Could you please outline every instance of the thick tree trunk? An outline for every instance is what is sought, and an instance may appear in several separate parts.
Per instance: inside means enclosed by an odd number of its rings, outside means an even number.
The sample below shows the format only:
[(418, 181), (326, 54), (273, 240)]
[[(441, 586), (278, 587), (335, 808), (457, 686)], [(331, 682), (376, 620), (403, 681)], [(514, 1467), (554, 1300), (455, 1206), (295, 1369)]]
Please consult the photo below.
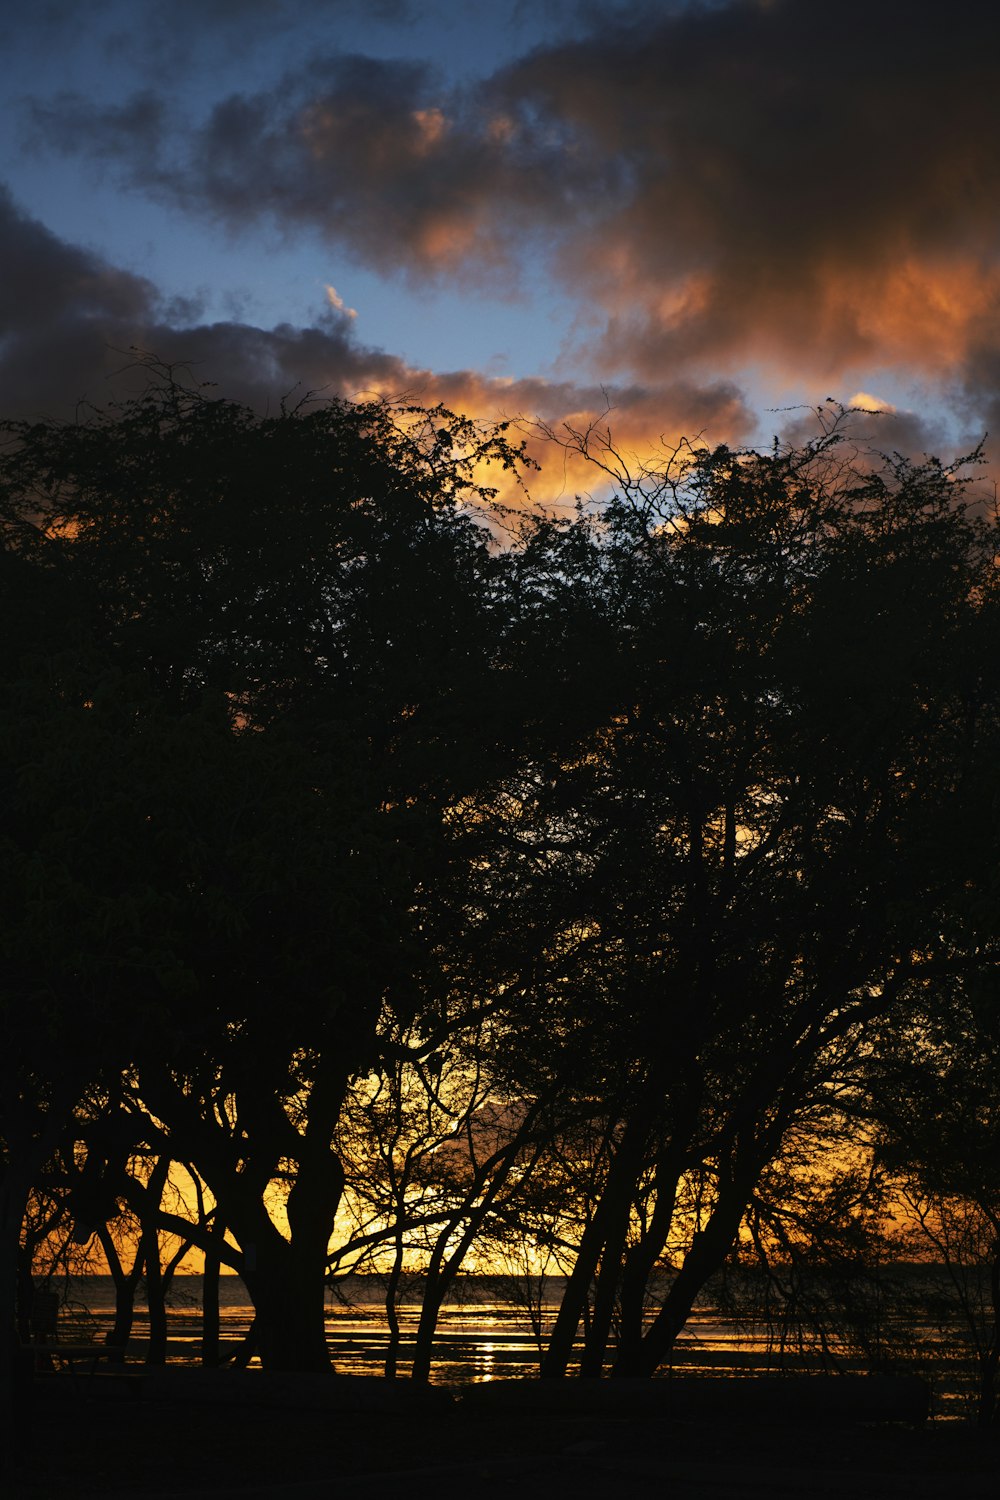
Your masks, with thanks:
[(637, 1346), (623, 1347), (612, 1371), (613, 1377), (651, 1377), (668, 1357), (678, 1336), (689, 1319), (696, 1298), (712, 1274), (720, 1269), (736, 1238), (753, 1181), (741, 1173), (725, 1185), (704, 1230), (696, 1234), (673, 1283), (652, 1324)]
[[(17, 1408), (21, 1373), (18, 1367), (19, 1343), (16, 1324), (17, 1247), (8, 1231), (0, 1235), (0, 1472), (7, 1467), (19, 1447), (20, 1414)], [(6, 1205), (0, 1205), (0, 1216), (6, 1217)]]
[(244, 1252), (242, 1275), (254, 1307), (254, 1340), (265, 1369), (307, 1372), (328, 1372), (331, 1366), (325, 1331), (325, 1294), (329, 1231), (309, 1236), (298, 1234), (291, 1243), (279, 1234), (262, 1208), (252, 1217), (237, 1212), (217, 1181), (212, 1184), (221, 1208)]
[[(605, 1185), (593, 1217), (584, 1229), (576, 1257), (540, 1368), (541, 1378), (564, 1378), (571, 1357), (581, 1319), (585, 1314), (590, 1288), (603, 1253), (607, 1253), (608, 1241), (629, 1213), (635, 1181), (645, 1139), (645, 1129), (634, 1122), (628, 1126), (610, 1167)], [(588, 1326), (588, 1339), (593, 1340)]]
[(19, 1247), (17, 1259), (16, 1316), (17, 1337), (23, 1342), (28, 1342), (31, 1335), (31, 1316), (34, 1297), (33, 1274), (33, 1245), (29, 1244)]
[(255, 1239), (232, 1213), (227, 1213), (225, 1197), (220, 1190), (216, 1194), (220, 1209), (236, 1230), (246, 1256), (245, 1280), (254, 1302), (257, 1345), (264, 1369), (309, 1372), (330, 1372), (331, 1366), (325, 1327), (325, 1297), (328, 1248), (343, 1185), (343, 1171), (328, 1147), (330, 1130), (315, 1121), (311, 1112), (307, 1133), (318, 1130), (320, 1139), (304, 1149), (297, 1178), (288, 1197), (287, 1210), (291, 1240), (280, 1235), (259, 1203), (254, 1214), (260, 1235)]
[(118, 1352), (115, 1357), (116, 1362), (122, 1362), (130, 1338), (134, 1320), (134, 1301), (137, 1282), (142, 1263), (141, 1253), (137, 1255), (131, 1271), (125, 1270), (106, 1223), (98, 1226), (97, 1233), (115, 1289), (115, 1314), (113, 1326), (106, 1335), (106, 1343)]
[(600, 1268), (596, 1278), (593, 1308), (580, 1361), (580, 1376), (584, 1378), (600, 1378), (609, 1341), (621, 1275), (628, 1230), (630, 1205), (626, 1205), (618, 1223), (611, 1228), (600, 1258)]
[(629, 1362), (640, 1347), (642, 1339), (646, 1297), (651, 1276), (664, 1249), (672, 1226), (683, 1155), (679, 1150), (663, 1154), (657, 1163), (656, 1176), (656, 1202), (646, 1233), (626, 1254), (622, 1275), (620, 1305), (620, 1357)]
[(17, 1331), (16, 1315), (19, 1238), (28, 1197), (28, 1177), (8, 1168), (0, 1177), (0, 1473), (12, 1466), (27, 1449), (30, 1438), (31, 1370), (22, 1353)]
[(254, 1323), (257, 1348), (265, 1370), (316, 1373), (329, 1373), (331, 1366), (325, 1331), (325, 1294), (326, 1246), (324, 1241), (322, 1254), (306, 1257), (301, 1250), (282, 1241), (283, 1249), (273, 1245), (262, 1251), (258, 1246), (255, 1271), (246, 1271), (244, 1278), (253, 1298), (255, 1313)]
[[(287, 1371), (328, 1372), (331, 1367), (325, 1332), (325, 1284), (328, 1248), (343, 1187), (343, 1171), (330, 1146), (347, 1080), (340, 1064), (319, 1068), (309, 1097), (307, 1125), (301, 1134), (294, 1130), (278, 1104), (269, 1111), (249, 1107), (261, 1144), (253, 1157), (236, 1162), (228, 1132), (166, 1071), (149, 1069), (143, 1073), (142, 1086), (147, 1103), (175, 1134), (177, 1158), (191, 1162), (213, 1195), (220, 1218), (229, 1227), (243, 1254), (242, 1275), (255, 1308), (254, 1338), (264, 1368)], [(275, 1165), (281, 1156), (296, 1158), (299, 1166), (286, 1205), (290, 1239), (283, 1237), (271, 1219), (263, 1202)], [(192, 1241), (206, 1248), (206, 1235), (192, 1232)]]

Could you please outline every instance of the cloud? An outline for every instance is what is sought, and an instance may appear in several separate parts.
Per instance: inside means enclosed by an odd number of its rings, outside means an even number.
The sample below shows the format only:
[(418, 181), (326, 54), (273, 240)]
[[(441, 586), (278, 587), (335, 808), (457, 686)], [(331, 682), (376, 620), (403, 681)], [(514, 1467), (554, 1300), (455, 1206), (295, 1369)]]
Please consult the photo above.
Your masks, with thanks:
[[(167, 364), (183, 366), (198, 379), (218, 383), (219, 393), (262, 410), (275, 408), (282, 398), (324, 395), (404, 397), (428, 406), (443, 403), (454, 410), (487, 420), (523, 418), (561, 430), (565, 422), (580, 428), (597, 419), (611, 430), (619, 447), (644, 453), (661, 441), (708, 429), (713, 440), (739, 441), (753, 422), (739, 389), (730, 383), (671, 382), (610, 389), (564, 381), (492, 379), (474, 371), (433, 372), (412, 367), (395, 355), (357, 343), (351, 312), (332, 289), (312, 326), (279, 325), (266, 330), (238, 320), (201, 324), (183, 321), (198, 309), (165, 301), (152, 282), (115, 267), (89, 251), (67, 243), (20, 210), (0, 188), (0, 260), (6, 271), (0, 283), (0, 414), (6, 418), (66, 418), (84, 402), (98, 407), (140, 389), (148, 377), (130, 350), (145, 351)], [(538, 500), (567, 499), (596, 482), (592, 470), (534, 437), (531, 448), (546, 468), (531, 490)]]
[(354, 320), (357, 316), (357, 310), (347, 307), (342, 298), (333, 286), (328, 284), (325, 288), (326, 295), (329, 306), (349, 319)]
[(960, 354), (984, 309), (996, 304), (1000, 281), (994, 206), (1000, 189), (1000, 138), (989, 120), (1000, 14), (962, 0), (947, 15), (900, 0), (845, 0), (834, 17), (811, 0), (778, 0), (767, 6), (746, 1), (674, 14), (663, 22), (538, 52), (508, 72), (505, 88), (587, 144), (598, 160), (616, 159), (629, 175), (629, 199), (594, 233), (575, 237), (569, 247), (568, 275), (602, 292), (609, 354), (645, 371), (675, 359), (726, 360), (760, 356), (828, 372), (886, 356), (935, 369)]
[(855, 395), (849, 398), (846, 404), (850, 408), (856, 408), (865, 412), (890, 414), (895, 413), (897, 409), (893, 404), (864, 391), (858, 391)]
[(112, 107), (97, 106), (79, 93), (28, 104), (26, 142), (35, 148), (49, 147), (111, 166), (130, 187), (237, 229), (268, 222), (287, 234), (304, 226), (351, 250), (370, 267), (417, 277), (509, 277), (527, 239), (606, 210), (618, 191), (616, 163), (599, 172), (592, 161), (576, 160), (557, 126), (460, 91), (445, 89), (433, 69), (420, 63), (347, 55), (314, 59), (264, 92), (229, 94), (193, 129), (182, 123), (167, 97), (147, 89)]
[(847, 402), (826, 401), (815, 407), (803, 406), (778, 414), (778, 436), (783, 443), (797, 448), (811, 442), (835, 427), (845, 445), (842, 453), (863, 468), (881, 462), (879, 455), (903, 454), (916, 461), (933, 454), (946, 463), (971, 453), (976, 443), (957, 441), (943, 422), (914, 411), (902, 410), (860, 392)]
[(199, 325), (181, 321), (198, 311), (194, 305), (166, 301), (151, 282), (118, 268), (85, 249), (64, 242), (37, 221), (22, 213), (4, 190), (0, 189), (0, 259), (6, 271), (0, 283), (0, 409), (6, 417), (63, 416), (83, 400), (100, 405), (129, 386), (120, 375), (132, 347), (149, 350), (165, 361), (188, 363), (207, 379), (224, 380), (226, 394), (256, 405), (272, 401), (295, 388), (357, 389), (369, 385), (402, 390), (412, 383), (413, 373), (399, 359), (353, 342), (349, 310), (329, 306), (313, 327), (298, 328), (285, 324), (267, 331), (234, 321)]
[[(434, 377), (435, 397), (454, 409), (515, 418), (518, 434), (527, 437), (527, 452), (540, 465), (540, 474), (529, 477), (532, 499), (549, 506), (572, 506), (578, 498), (607, 490), (608, 476), (580, 451), (579, 436), (589, 433), (588, 449), (595, 460), (607, 459), (610, 472), (638, 474), (646, 465), (655, 464), (681, 446), (745, 441), (755, 426), (755, 417), (738, 385), (727, 381), (672, 380), (610, 387), (538, 379), (492, 380), (469, 372)], [(518, 494), (508, 487), (504, 495), (516, 503)]]
[(268, 221), (290, 232), (309, 227), (377, 269), (418, 278), (477, 278), (514, 287), (525, 248), (546, 250), (553, 278), (580, 297), (591, 318), (584, 336), (591, 365), (656, 383), (681, 366), (727, 372), (752, 359), (791, 379), (858, 379), (866, 367), (896, 364), (930, 375), (956, 371), (1000, 308), (1000, 249), (995, 206), (1000, 197), (1000, 138), (992, 115), (1000, 12), (975, 0), (953, 0), (946, 13), (908, 0), (843, 0), (834, 15), (813, 0), (730, 0), (726, 3), (625, 7), (569, 40), (537, 48), (470, 93), (448, 85), (428, 66), (356, 56), (315, 59), (266, 91), (229, 96), (191, 128), (173, 114), (169, 97), (146, 93), (108, 111), (65, 96), (33, 110), (36, 135), (64, 149), (96, 153), (152, 195), (237, 227)]
[[(414, 0), (173, 0), (166, 6), (159, 0), (88, 0), (86, 11), (87, 38), (111, 61), (122, 61), (149, 77), (176, 78), (178, 69), (210, 66), (242, 59), (295, 35), (305, 25), (328, 30), (332, 23), (359, 17), (368, 25), (405, 25), (419, 14)], [(80, 0), (39, 0), (24, 9), (6, 39), (10, 47), (51, 52), (54, 35), (71, 35), (81, 27)]]

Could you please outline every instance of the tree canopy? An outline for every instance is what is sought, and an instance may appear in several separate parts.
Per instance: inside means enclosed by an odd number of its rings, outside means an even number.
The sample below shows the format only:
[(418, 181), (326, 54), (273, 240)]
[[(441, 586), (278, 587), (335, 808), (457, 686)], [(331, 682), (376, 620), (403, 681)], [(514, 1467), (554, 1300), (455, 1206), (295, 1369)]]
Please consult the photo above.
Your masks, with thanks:
[[(985, 982), (996, 961), (997, 524), (959, 468), (855, 452), (837, 427), (805, 445), (758, 452), (691, 450), (633, 475), (604, 450), (605, 496), (568, 517), (500, 511), (489, 471), (519, 474), (525, 453), (506, 428), (485, 429), (444, 410), (332, 401), (263, 416), (166, 378), (137, 400), (66, 425), (7, 423), (0, 467), (4, 728), (4, 1167), (13, 1245), (29, 1188), (59, 1140), (84, 1141), (110, 1218), (138, 1149), (186, 1164), (215, 1205), (199, 1223), (158, 1208), (158, 1221), (241, 1270), (254, 1301), (261, 1358), (274, 1368), (324, 1369), (323, 1280), (357, 1249), (429, 1264), (425, 1353), (444, 1289), (480, 1236), (558, 1243), (568, 1281), (542, 1371), (564, 1374), (586, 1309), (585, 1373), (647, 1374), (666, 1360), (699, 1291), (732, 1251), (758, 1189), (791, 1139), (823, 1141), (824, 1122), (872, 1078), (871, 1057), (958, 983)], [(368, 1207), (344, 1224), (353, 1179)]]

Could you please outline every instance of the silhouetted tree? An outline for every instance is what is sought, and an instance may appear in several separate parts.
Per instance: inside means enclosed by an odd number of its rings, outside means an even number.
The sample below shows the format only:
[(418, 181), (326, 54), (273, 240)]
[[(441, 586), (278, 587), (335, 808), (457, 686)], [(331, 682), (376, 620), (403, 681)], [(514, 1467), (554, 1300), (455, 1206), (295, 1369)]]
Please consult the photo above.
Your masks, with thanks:
[[(488, 711), (492, 623), (501, 613), (491, 590), (490, 532), (473, 517), (491, 498), (478, 476), (490, 462), (514, 469), (520, 458), (502, 435), (446, 413), (330, 401), (265, 418), (164, 378), (138, 400), (70, 426), (10, 424), (2, 478), (9, 545), (26, 568), (75, 601), (74, 639), (82, 633), (129, 690), (113, 704), (108, 757), (93, 783), (104, 790), (122, 758), (143, 780), (121, 784), (122, 897), (169, 981), (150, 997), (152, 1015), (133, 997), (119, 1048), (98, 1047), (102, 1067), (131, 1063), (125, 1098), (146, 1145), (193, 1165), (240, 1248), (236, 1261), (254, 1298), (261, 1356), (272, 1367), (327, 1368), (322, 1281), (344, 1175), (331, 1143), (350, 1075), (378, 1058), (377, 1022), (387, 1006), (403, 1016), (423, 1014), (435, 1036), (450, 1025), (435, 982), (442, 961), (414, 918), (413, 893), (448, 855), (443, 829), (449, 803), (499, 749)], [(160, 1223), (212, 1250), (209, 1230), (162, 1213)], [(269, 1210), (274, 1183), (286, 1184), (281, 1225)], [(84, 859), (86, 830), (71, 829), (73, 855)]]
[[(122, 1072), (153, 1039), (169, 1046), (171, 1011), (189, 987), (184, 921), (196, 896), (197, 852), (180, 842), (172, 847), (177, 860), (150, 856), (171, 818), (156, 794), (157, 780), (174, 779), (175, 761), (205, 765), (214, 730), (205, 715), (194, 713), (169, 727), (135, 683), (86, 653), (29, 651), (13, 632), (5, 637), (0, 775), (3, 785), (2, 938), (4, 1047), (0, 1050), (0, 1138), (3, 1144), (3, 1271), (0, 1294), (12, 1311), (14, 1265), (27, 1194), (57, 1150), (72, 1158), (77, 1142), (86, 1142), (107, 1098), (117, 1099)], [(118, 1142), (87, 1155), (64, 1195), (66, 1208), (86, 1235), (115, 1214), (128, 1145)], [(3, 1370), (10, 1370), (11, 1332), (5, 1316)]]
[[(572, 1066), (578, 1097), (611, 1144), (542, 1371), (563, 1374), (588, 1297), (594, 1297), (584, 1369), (599, 1371), (615, 1313), (621, 1320), (616, 1372), (648, 1375), (666, 1358), (700, 1290), (730, 1250), (761, 1174), (799, 1120), (850, 1081), (873, 1019), (905, 1008), (940, 975), (996, 961), (992, 919), (974, 929), (954, 915), (966, 892), (992, 877), (997, 732), (996, 636), (992, 613), (998, 533), (953, 469), (846, 455), (836, 430), (803, 449), (757, 454), (715, 450), (634, 478), (620, 468), (616, 499), (571, 523), (538, 526), (521, 556), (518, 669), (548, 716), (514, 776), (486, 786), (468, 815), (469, 837), (486, 848), (465, 902), (472, 939), (518, 1005), (506, 1043), (528, 1092)], [(658, 1267), (670, 1273), (649, 1321), (642, 1314)]]
[[(401, 1339), (397, 1300), (403, 1286), (419, 1279), (421, 1302), (412, 1366), (412, 1378), (428, 1379), (440, 1311), (469, 1254), (509, 1212), (518, 1222), (518, 1203), (549, 1135), (540, 1102), (526, 1110), (520, 1097), (503, 1097), (482, 1065), (478, 1027), (462, 1033), (456, 1027), (446, 1046), (421, 1060), (415, 1037), (396, 1034), (394, 1061), (388, 1047), (379, 1071), (357, 1079), (348, 1095), (336, 1139), (346, 1176), (345, 1205), (353, 1217), (351, 1230), (338, 1245), (332, 1260), (337, 1276), (362, 1266), (382, 1270), (386, 1278), (385, 1304), (389, 1333), (384, 1373), (396, 1375)], [(405, 1275), (419, 1268), (419, 1278)]]
[[(836, 429), (805, 448), (683, 454), (633, 476), (608, 449), (600, 459), (617, 493), (564, 522), (526, 514), (506, 546), (481, 477), (489, 462), (515, 471), (522, 458), (505, 436), (449, 414), (335, 401), (263, 417), (166, 378), (139, 400), (68, 426), (9, 424), (0, 475), (0, 518), (12, 632), (4, 661), (5, 1004), (14, 1044), (1, 1062), (9, 1230), (49, 1153), (107, 1100), (128, 1123), (121, 1143), (91, 1156), (96, 1224), (113, 1209), (129, 1147), (184, 1163), (213, 1200), (213, 1215), (159, 1210), (156, 1221), (242, 1273), (253, 1298), (261, 1358), (272, 1368), (327, 1369), (322, 1305), (344, 1183), (345, 1102), (373, 1079), (373, 1156), (387, 1193), (373, 1243), (420, 1245), (431, 1273), (419, 1364), (426, 1370), (439, 1303), (480, 1234), (538, 1229), (573, 1262), (543, 1370), (562, 1374), (585, 1318), (584, 1372), (599, 1374), (616, 1328), (618, 1374), (649, 1374), (662, 1362), (789, 1138), (863, 1081), (877, 1031), (938, 985), (995, 962), (991, 902), (998, 733), (995, 615), (997, 532), (955, 469), (846, 455)], [(433, 1069), (450, 1055), (469, 1068), (462, 1151), (413, 1152), (405, 1078), (434, 1100)], [(568, 1209), (543, 1200), (572, 1179)]]
[(979, 1426), (996, 1422), (998, 1371), (1000, 1367), (1000, 1038), (995, 981), (973, 978), (925, 1001), (896, 1027), (886, 1031), (872, 1060), (867, 1091), (860, 1103), (874, 1130), (878, 1161), (895, 1183), (904, 1233), (897, 1251), (933, 1261), (934, 1301), (972, 1354), (978, 1374), (977, 1411)]

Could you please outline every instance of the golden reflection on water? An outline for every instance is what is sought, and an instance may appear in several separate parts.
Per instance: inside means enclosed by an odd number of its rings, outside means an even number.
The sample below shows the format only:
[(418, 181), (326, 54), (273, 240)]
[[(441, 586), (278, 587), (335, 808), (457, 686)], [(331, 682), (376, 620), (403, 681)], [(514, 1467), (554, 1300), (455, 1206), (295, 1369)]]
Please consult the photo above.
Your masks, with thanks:
[(496, 1361), (495, 1357), (496, 1347), (493, 1343), (477, 1343), (472, 1365), (474, 1372), (472, 1379), (480, 1383), (488, 1383), (497, 1378), (495, 1369)]
[[(431, 1379), (435, 1384), (456, 1385), (538, 1377), (539, 1349), (526, 1312), (483, 1289), (467, 1289), (467, 1301), (444, 1306), (438, 1328)], [(732, 1321), (707, 1306), (695, 1313), (678, 1343), (669, 1373), (742, 1376), (773, 1372), (778, 1368), (773, 1341), (758, 1324)], [(381, 1375), (389, 1341), (381, 1290), (359, 1285), (348, 1304), (338, 1301), (327, 1308), (327, 1337), (334, 1365), (343, 1375)], [(114, 1289), (110, 1276), (71, 1278), (67, 1301), (60, 1315), (61, 1335), (68, 1340), (100, 1340), (114, 1321)], [(175, 1277), (168, 1309), (168, 1362), (191, 1365), (201, 1363), (201, 1276)], [(969, 1383), (958, 1367), (959, 1349), (954, 1336), (931, 1326), (930, 1319), (911, 1318), (911, 1334), (940, 1372), (938, 1388), (939, 1409)], [(253, 1311), (240, 1278), (226, 1277), (220, 1285), (220, 1332), (224, 1353), (233, 1352), (245, 1335)], [(402, 1339), (397, 1368), (401, 1378), (408, 1376), (419, 1311), (417, 1300), (402, 1303), (399, 1310)], [(128, 1357), (140, 1362), (145, 1356), (149, 1317), (138, 1301)], [(802, 1348), (794, 1367), (819, 1369), (818, 1350)], [(845, 1350), (840, 1362), (846, 1371), (861, 1371), (864, 1361)], [(555, 1318), (557, 1300), (544, 1309), (546, 1327)]]

